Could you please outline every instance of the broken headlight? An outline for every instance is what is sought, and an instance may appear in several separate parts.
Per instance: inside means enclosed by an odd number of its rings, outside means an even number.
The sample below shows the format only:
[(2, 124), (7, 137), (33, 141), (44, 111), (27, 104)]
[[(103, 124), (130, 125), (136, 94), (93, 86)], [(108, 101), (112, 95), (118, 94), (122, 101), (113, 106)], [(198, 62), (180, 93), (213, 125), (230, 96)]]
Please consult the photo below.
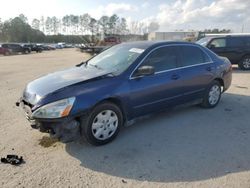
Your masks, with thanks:
[(70, 97), (72, 98), (69, 98), (61, 100), (51, 103), (48, 104), (41, 107), (32, 113), (32, 117), (35, 118), (59, 118), (68, 116), (73, 106), (75, 99), (75, 97)]

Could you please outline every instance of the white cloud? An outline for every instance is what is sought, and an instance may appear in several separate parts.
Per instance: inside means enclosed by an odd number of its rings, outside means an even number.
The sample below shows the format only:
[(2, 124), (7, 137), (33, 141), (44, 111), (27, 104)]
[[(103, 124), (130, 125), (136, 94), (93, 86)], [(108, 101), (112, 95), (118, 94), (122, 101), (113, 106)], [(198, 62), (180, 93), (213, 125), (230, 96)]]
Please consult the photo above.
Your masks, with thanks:
[(150, 5), (150, 3), (146, 1), (147, 2), (145, 2), (140, 6), (143, 8), (148, 8)]
[(196, 1), (198, 0), (178, 0), (174, 2), (169, 4), (163, 4), (159, 5), (159, 13), (155, 17), (161, 26), (161, 30), (189, 29), (193, 29), (216, 28), (231, 28), (237, 31), (241, 30), (241, 24), (250, 25), (250, 1), (240, 0), (214, 0), (212, 3), (205, 0)]
[(97, 7), (96, 9), (92, 10), (89, 11), (89, 14), (94, 17), (98, 19), (99, 18), (104, 15), (110, 16), (114, 14), (122, 15), (123, 13), (128, 12), (137, 11), (138, 9), (137, 7), (130, 4), (124, 3), (111, 3), (105, 6), (101, 6), (103, 5)]

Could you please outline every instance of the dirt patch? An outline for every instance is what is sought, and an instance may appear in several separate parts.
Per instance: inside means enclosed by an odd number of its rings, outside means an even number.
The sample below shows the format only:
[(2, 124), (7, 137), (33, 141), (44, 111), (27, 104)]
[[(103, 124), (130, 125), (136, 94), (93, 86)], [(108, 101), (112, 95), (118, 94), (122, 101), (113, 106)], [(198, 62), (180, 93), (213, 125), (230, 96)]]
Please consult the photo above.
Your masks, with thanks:
[(55, 145), (58, 141), (58, 139), (55, 139), (48, 136), (43, 136), (39, 141), (39, 145), (40, 145), (46, 148), (53, 146), (55, 147), (57, 145)]

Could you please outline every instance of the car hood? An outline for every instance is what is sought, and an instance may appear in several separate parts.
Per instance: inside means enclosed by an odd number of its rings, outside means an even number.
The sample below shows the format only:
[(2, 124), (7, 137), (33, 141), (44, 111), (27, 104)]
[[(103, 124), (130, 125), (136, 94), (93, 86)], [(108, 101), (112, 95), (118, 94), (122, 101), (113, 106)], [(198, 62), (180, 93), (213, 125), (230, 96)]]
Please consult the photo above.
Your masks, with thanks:
[(27, 102), (31, 103), (33, 105), (37, 103), (40, 99), (47, 95), (65, 87), (78, 83), (92, 79), (109, 74), (109, 72), (90, 66), (87, 66), (83, 65), (83, 66), (71, 68), (66, 70), (61, 71), (49, 74), (39, 78), (27, 84), (27, 85), (23, 93), (23, 99)]

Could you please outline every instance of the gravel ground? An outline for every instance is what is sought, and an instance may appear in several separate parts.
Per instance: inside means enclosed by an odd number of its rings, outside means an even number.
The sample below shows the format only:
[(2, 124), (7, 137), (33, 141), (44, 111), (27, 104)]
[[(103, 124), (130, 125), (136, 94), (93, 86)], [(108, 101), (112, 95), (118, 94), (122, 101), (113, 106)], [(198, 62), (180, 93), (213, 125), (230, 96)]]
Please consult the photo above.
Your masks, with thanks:
[(30, 81), (44, 74), (73, 66), (89, 56), (72, 49), (66, 49), (37, 54), (0, 57), (0, 156), (4, 157), (8, 154), (15, 154), (22, 155), (26, 162), (17, 167), (0, 163), (0, 187), (107, 187), (198, 187), (217, 188), (228, 187), (250, 188), (250, 182), (250, 88), (250, 72), (234, 69), (232, 86), (222, 97), (221, 103), (214, 109), (207, 110), (195, 106), (177, 109), (173, 111), (161, 113), (151, 118), (138, 121), (133, 125), (122, 130), (115, 141), (107, 145), (99, 147), (94, 147), (82, 142), (76, 142), (64, 144), (48, 138), (48, 136), (30, 128), (27, 121), (15, 104), (26, 84)]

